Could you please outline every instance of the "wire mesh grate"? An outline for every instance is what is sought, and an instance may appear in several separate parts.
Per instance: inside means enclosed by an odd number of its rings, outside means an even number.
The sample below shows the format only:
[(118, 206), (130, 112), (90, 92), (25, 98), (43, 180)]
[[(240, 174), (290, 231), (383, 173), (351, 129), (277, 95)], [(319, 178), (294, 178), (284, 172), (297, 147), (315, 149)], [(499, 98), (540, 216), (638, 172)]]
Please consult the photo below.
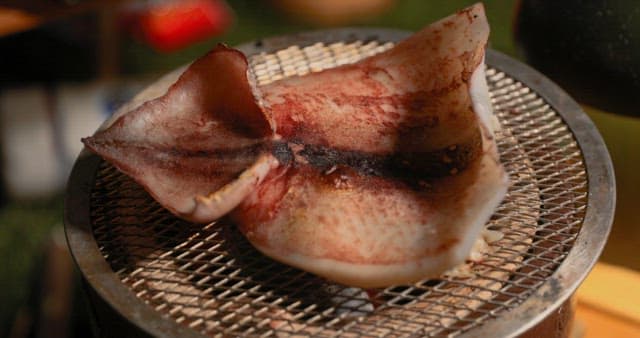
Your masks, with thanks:
[[(502, 235), (484, 248), (482, 256), (458, 268), (457, 273), (408, 285), (370, 290), (343, 287), (267, 258), (255, 250), (231, 223), (223, 221), (202, 226), (189, 223), (176, 218), (153, 201), (141, 187), (106, 163), (101, 163), (90, 197), (90, 210), (93, 233), (102, 254), (121, 281), (140, 299), (167, 318), (209, 336), (276, 336), (367, 337), (456, 336), (497, 317), (505, 310), (516, 307), (534, 292), (557, 268), (570, 250), (581, 227), (587, 204), (587, 178), (580, 148), (562, 119), (547, 103), (528, 87), (496, 69), (488, 68), (486, 74), (495, 111), (502, 126), (497, 138), (502, 160), (512, 180), (508, 193), (486, 228)], [(263, 53), (250, 57), (250, 64), (257, 83), (264, 84), (286, 76), (299, 75), (355, 61), (392, 47), (392, 43), (354, 41), (349, 43), (317, 44), (301, 48), (296, 45), (272, 54)]]

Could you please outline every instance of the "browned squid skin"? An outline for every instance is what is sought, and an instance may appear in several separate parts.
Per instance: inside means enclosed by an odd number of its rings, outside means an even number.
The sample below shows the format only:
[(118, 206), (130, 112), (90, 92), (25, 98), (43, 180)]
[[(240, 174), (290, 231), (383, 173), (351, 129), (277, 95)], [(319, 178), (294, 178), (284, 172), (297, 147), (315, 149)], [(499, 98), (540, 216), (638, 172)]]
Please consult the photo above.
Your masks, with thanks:
[[(270, 159), (270, 142), (273, 132), (269, 121), (255, 101), (247, 76), (247, 60), (240, 51), (219, 45), (210, 52), (193, 63), (169, 89), (165, 95), (147, 102), (116, 120), (110, 127), (82, 140), (87, 147), (100, 155), (142, 185), (161, 204), (181, 217), (200, 222), (206, 222), (221, 216), (214, 212), (208, 220), (196, 214), (196, 196), (207, 196), (220, 190), (248, 170), (261, 171), (253, 175), (245, 175), (243, 189), (229, 189), (225, 197), (229, 200), (237, 200), (242, 197), (233, 195), (248, 193), (248, 186), (257, 184), (261, 176), (265, 176), (267, 167), (276, 166), (276, 159)], [(226, 213), (235, 205), (220, 208)], [(259, 160), (266, 163), (256, 169)]]
[(321, 145), (338, 149), (353, 150), (382, 154), (405, 152), (415, 153), (436, 151), (457, 144), (477, 143), (480, 138), (476, 117), (469, 94), (471, 73), (481, 64), (489, 30), (486, 22), (477, 9), (471, 8), (460, 12), (444, 21), (426, 28), (389, 50), (354, 64), (335, 68), (303, 77), (285, 79), (260, 88), (263, 107), (268, 114), (273, 116), (277, 133), (286, 139), (298, 139), (307, 144)]
[(459, 175), (432, 180), (409, 182), (402, 179), (365, 175), (350, 167), (340, 166), (329, 172), (307, 165), (297, 165), (284, 170), (276, 170), (230, 214), (232, 218), (251, 242), (259, 246), (273, 248), (283, 256), (302, 253), (310, 258), (326, 259), (358, 265), (371, 265), (410, 264), (426, 257), (440, 255), (462, 240), (459, 227), (454, 224), (444, 228), (439, 223), (442, 211), (464, 210), (465, 204), (465, 189), (476, 181), (483, 163), (477, 162)]

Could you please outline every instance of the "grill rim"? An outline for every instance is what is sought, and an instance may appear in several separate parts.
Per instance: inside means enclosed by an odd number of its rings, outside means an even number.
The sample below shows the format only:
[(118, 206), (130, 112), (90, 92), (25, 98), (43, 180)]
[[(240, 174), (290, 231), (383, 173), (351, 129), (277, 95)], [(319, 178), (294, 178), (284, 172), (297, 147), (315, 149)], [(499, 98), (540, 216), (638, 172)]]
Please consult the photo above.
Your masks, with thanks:
[[(476, 328), (461, 334), (460, 337), (491, 336), (516, 336), (531, 328), (560, 306), (575, 290), (595, 264), (603, 249), (611, 227), (615, 206), (615, 181), (612, 163), (604, 142), (593, 123), (576, 102), (558, 86), (532, 68), (504, 54), (488, 49), (486, 56), (486, 63), (527, 86), (547, 102), (558, 114), (571, 131), (583, 156), (588, 184), (588, 196), (586, 212), (582, 227), (569, 253), (554, 273), (521, 304)], [(66, 188), (64, 215), (65, 231), (71, 254), (83, 277), (105, 302), (131, 324), (154, 336), (163, 337), (204, 337), (200, 333), (167, 319), (133, 294), (132, 290), (120, 281), (100, 252), (91, 228), (89, 198), (101, 158), (84, 149), (75, 162)], [(411, 32), (392, 29), (362, 28), (341, 28), (300, 33), (257, 40), (236, 47), (247, 55), (264, 52), (269, 53), (295, 45), (305, 46), (318, 42), (327, 43), (377, 40), (383, 42), (396, 42), (409, 36)], [(183, 67), (166, 76), (177, 75)]]
[(572, 295), (594, 266), (603, 250), (610, 232), (613, 221), (616, 201), (616, 185), (613, 165), (605, 143), (594, 124), (578, 103), (574, 100), (558, 85), (531, 67), (497, 51), (487, 50), (487, 64), (521, 82), (545, 100), (558, 114), (571, 131), (582, 154), (588, 183), (587, 208), (581, 228), (567, 256), (554, 273), (523, 302), (517, 307), (500, 315), (499, 320), (491, 320), (471, 331), (463, 333), (459, 337), (498, 336), (518, 336), (533, 327), (557, 309)]

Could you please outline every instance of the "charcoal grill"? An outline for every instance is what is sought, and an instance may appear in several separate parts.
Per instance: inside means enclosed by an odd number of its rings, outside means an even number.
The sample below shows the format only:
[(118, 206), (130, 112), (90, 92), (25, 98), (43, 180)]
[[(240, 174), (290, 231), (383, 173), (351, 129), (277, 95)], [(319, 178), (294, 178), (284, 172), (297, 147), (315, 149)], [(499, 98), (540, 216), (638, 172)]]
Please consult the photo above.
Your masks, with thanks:
[[(68, 186), (65, 216), (68, 244), (85, 282), (98, 318), (110, 312), (117, 316), (98, 320), (102, 336), (124, 326), (124, 332), (166, 337), (241, 336), (276, 337), (412, 337), (416, 336), (485, 337), (517, 336), (561, 313), (562, 317), (551, 325), (558, 335), (566, 334), (570, 315), (568, 300), (597, 259), (605, 243), (611, 224), (615, 201), (614, 178), (610, 158), (600, 135), (579, 106), (552, 82), (530, 68), (502, 54), (488, 50), (486, 75), (495, 112), (503, 128), (496, 136), (501, 157), (512, 181), (507, 196), (486, 227), (503, 235), (494, 238), (480, 260), (461, 267), (459, 273), (416, 283), (366, 291), (341, 286), (269, 259), (253, 249), (232, 224), (221, 222), (198, 226), (176, 218), (154, 202), (142, 188), (96, 156), (85, 151), (77, 159)], [(408, 32), (376, 29), (338, 29), (259, 40), (238, 47), (250, 57), (250, 67), (258, 84), (350, 63), (390, 48), (395, 42), (408, 36)], [(162, 93), (181, 71), (167, 75), (132, 101), (131, 106)]]

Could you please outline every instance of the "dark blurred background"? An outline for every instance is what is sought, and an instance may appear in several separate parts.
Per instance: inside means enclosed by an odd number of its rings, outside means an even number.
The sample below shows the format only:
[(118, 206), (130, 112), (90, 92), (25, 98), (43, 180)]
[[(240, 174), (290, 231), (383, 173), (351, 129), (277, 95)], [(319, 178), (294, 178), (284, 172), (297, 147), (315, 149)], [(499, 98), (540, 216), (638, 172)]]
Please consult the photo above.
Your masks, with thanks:
[[(328, 27), (369, 26), (415, 30), (475, 2), (463, 0), (346, 0), (314, 1), (292, 0), (251, 1), (247, 0), (29, 0), (0, 2), (0, 207), (0, 337), (86, 337), (91, 335), (91, 324), (74, 266), (66, 250), (62, 221), (64, 185), (72, 164), (81, 148), (80, 137), (89, 135), (109, 114), (155, 78), (194, 59), (219, 42), (233, 45), (263, 37)], [(640, 50), (640, 4), (634, 1), (581, 1), (489, 0), (484, 2), (492, 29), (490, 47), (529, 63), (559, 83), (580, 102), (603, 134), (614, 161), (618, 182), (618, 206), (614, 228), (602, 260), (640, 271), (640, 229), (633, 211), (639, 203), (640, 179), (640, 124), (638, 102)]]

